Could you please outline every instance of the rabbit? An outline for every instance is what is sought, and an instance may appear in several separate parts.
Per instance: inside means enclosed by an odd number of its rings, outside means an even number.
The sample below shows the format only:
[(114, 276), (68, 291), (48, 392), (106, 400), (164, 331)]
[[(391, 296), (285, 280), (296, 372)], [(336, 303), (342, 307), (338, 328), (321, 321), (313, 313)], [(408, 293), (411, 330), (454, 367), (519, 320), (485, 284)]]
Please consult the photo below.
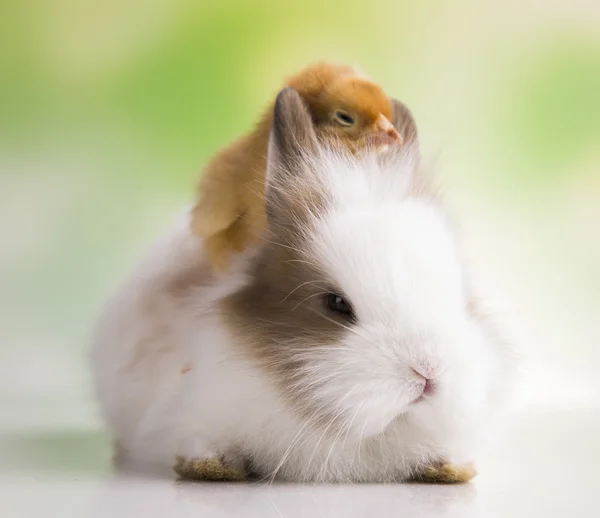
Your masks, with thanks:
[(510, 350), (477, 307), (454, 229), (415, 146), (354, 155), (319, 142), (309, 113), (297, 91), (287, 87), (277, 95), (268, 150), (265, 199), (268, 227), (258, 244), (236, 257), (226, 274), (212, 269), (200, 239), (190, 231), (190, 209), (186, 209), (144, 257), (103, 310), (93, 338), (92, 361), (94, 378), (101, 409), (115, 443), (117, 465), (124, 469), (203, 479), (242, 480), (249, 477), (300, 482), (401, 482), (411, 480), (461, 482), (474, 476), (470, 467), (493, 427), (514, 367)]

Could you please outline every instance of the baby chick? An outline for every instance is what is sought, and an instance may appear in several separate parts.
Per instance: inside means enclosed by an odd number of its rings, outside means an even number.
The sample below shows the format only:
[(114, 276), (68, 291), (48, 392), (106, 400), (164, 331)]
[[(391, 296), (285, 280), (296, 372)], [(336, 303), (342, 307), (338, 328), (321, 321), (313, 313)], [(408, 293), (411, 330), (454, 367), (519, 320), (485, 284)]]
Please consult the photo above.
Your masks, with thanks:
[[(231, 256), (246, 249), (256, 242), (266, 225), (264, 198), (267, 147), (272, 121), (272, 104), (265, 112), (253, 131), (237, 140), (216, 154), (203, 171), (191, 220), (192, 232), (203, 238), (209, 260), (216, 269), (224, 270)], [(410, 143), (416, 139), (415, 124), (408, 110), (399, 101), (390, 101), (381, 88), (351, 67), (320, 63), (308, 67), (286, 81), (284, 85), (296, 89), (305, 102), (314, 120), (319, 138), (333, 145), (342, 145), (355, 152), (366, 146), (384, 148), (390, 145)], [(391, 122), (396, 120), (396, 128)]]
[(392, 104), (379, 85), (374, 83), (352, 68), (325, 64), (318, 64), (307, 68), (287, 81), (286, 85), (297, 90), (307, 104), (322, 138), (339, 140), (353, 152), (368, 145), (382, 146), (392, 144), (396, 142), (401, 144), (403, 139), (391, 123), (392, 115)]

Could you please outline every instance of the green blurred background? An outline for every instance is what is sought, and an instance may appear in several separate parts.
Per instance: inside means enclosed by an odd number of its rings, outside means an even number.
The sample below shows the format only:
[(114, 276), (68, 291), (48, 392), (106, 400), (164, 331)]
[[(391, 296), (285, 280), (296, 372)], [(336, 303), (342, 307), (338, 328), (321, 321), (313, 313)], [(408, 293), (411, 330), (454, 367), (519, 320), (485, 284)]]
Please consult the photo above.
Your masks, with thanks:
[[(97, 430), (100, 426), (92, 400), (86, 358), (89, 331), (99, 306), (148, 243), (191, 198), (199, 169), (211, 154), (248, 128), (280, 87), (282, 78), (310, 62), (325, 59), (359, 66), (412, 109), (417, 121), (425, 154), (435, 159), (448, 201), (461, 224), (465, 240), (494, 308), (521, 352), (525, 371), (522, 400), (528, 404), (593, 405), (600, 358), (600, 3), (586, 0), (424, 1), (384, 0), (329, 2), (146, 0), (2, 0), (0, 6), (0, 428), (14, 437), (10, 447), (43, 429), (41, 440), (28, 442), (29, 456), (47, 455), (49, 463), (62, 449), (88, 449), (79, 441), (81, 430)], [(88, 462), (74, 454), (69, 462)], [(103, 456), (108, 448), (98, 439)]]

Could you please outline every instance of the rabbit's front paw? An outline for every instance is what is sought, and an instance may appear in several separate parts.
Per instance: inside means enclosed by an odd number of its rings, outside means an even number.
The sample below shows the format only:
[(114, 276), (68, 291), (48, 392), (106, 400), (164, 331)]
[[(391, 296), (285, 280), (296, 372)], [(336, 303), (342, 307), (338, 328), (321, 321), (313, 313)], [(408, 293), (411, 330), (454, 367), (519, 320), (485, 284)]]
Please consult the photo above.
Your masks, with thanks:
[(177, 475), (183, 478), (207, 481), (238, 481), (245, 480), (247, 476), (243, 461), (234, 458), (229, 459), (225, 456), (217, 456), (210, 458), (188, 458), (181, 456), (177, 456), (173, 469)]
[(414, 476), (413, 480), (418, 482), (440, 484), (454, 484), (470, 482), (477, 474), (472, 464), (456, 465), (449, 463), (441, 463), (439, 464), (427, 466)]

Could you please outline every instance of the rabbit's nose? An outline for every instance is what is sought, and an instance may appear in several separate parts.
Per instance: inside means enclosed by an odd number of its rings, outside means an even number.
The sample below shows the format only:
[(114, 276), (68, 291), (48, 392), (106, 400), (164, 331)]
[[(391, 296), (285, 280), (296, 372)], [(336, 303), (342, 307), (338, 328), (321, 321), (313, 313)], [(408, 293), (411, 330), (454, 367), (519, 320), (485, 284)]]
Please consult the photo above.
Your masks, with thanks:
[(424, 388), (423, 389), (423, 394), (426, 395), (432, 395), (435, 393), (436, 389), (436, 385), (435, 381), (430, 379), (426, 379)]
[(431, 378), (426, 377), (415, 369), (413, 368), (412, 370), (422, 383), (421, 389), (422, 391), (418, 398), (414, 402), (419, 402), (423, 400), (427, 396), (433, 396), (436, 392), (437, 385), (435, 380)]

